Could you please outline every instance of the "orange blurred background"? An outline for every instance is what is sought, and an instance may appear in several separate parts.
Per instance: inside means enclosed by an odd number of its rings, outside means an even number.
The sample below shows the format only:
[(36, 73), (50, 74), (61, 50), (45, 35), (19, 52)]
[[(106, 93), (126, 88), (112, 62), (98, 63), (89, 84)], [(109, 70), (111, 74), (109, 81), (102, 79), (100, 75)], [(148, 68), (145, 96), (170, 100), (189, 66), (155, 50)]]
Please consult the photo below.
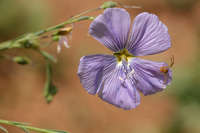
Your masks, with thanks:
[[(178, 83), (184, 82), (183, 77), (189, 78), (187, 74), (191, 73), (195, 74), (193, 67), (197, 61), (197, 57), (199, 53), (198, 44), (200, 16), (200, 2), (197, 0), (136, 0), (119, 0), (118, 2), (128, 5), (134, 5), (142, 7), (141, 9), (127, 9), (133, 19), (139, 12), (147, 11), (158, 15), (161, 21), (167, 25), (172, 41), (172, 48), (162, 54), (146, 57), (152, 60), (170, 62), (170, 58), (173, 54), (175, 58), (175, 64), (173, 68), (174, 75), (172, 85), (168, 87), (165, 91), (149, 96), (141, 96), (141, 104), (135, 109), (128, 111), (122, 110), (104, 102), (96, 96), (89, 95), (81, 85), (77, 74), (77, 70), (80, 58), (85, 55), (100, 53), (112, 53), (98, 42), (88, 35), (88, 29), (90, 22), (86, 21), (74, 24), (74, 29), (72, 35), (72, 40), (69, 41), (71, 48), (67, 49), (63, 48), (60, 54), (56, 54), (56, 43), (51, 46), (47, 49), (58, 59), (58, 63), (53, 65), (54, 80), (59, 90), (52, 103), (46, 104), (43, 94), (43, 90), (45, 79), (45, 63), (36, 53), (32, 53), (33, 61), (32, 65), (22, 66), (7, 60), (0, 60), (0, 115), (0, 119), (24, 122), (28, 122), (37, 127), (64, 130), (74, 133), (160, 133), (165, 131), (165, 128), (168, 128), (174, 115), (180, 109), (180, 105), (173, 92), (179, 89)], [(83, 1), (77, 0), (44, 0), (42, 1), (36, 0), (32, 2), (24, 0), (8, 0), (9, 6), (3, 10), (11, 16), (9, 17), (1, 11), (0, 15), (0, 40), (2, 41), (13, 38), (25, 32), (37, 31), (62, 22), (66, 20), (70, 17), (86, 10), (100, 6), (106, 0), (87, 0)], [(23, 132), (18, 129), (6, 126), (10, 132)], [(88, 15), (96, 16), (103, 11), (98, 11)], [(10, 54), (14, 55), (20, 51), (14, 50)], [(195, 133), (200, 132), (200, 130), (189, 130)], [(190, 1), (187, 3), (183, 6), (183, 1)], [(30, 53), (26, 52), (22, 54), (28, 55)], [(5, 5), (6, 1), (2, 0)], [(16, 17), (12, 17), (13, 13)], [(6, 19), (8, 21), (3, 23)]]

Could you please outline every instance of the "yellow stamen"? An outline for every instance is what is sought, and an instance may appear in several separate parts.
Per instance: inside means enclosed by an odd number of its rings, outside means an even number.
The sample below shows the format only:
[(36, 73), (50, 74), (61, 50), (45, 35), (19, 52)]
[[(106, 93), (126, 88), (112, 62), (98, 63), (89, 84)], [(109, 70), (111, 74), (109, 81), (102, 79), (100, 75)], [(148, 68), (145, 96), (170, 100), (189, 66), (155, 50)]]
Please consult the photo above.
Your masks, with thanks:
[(116, 56), (118, 63), (122, 61), (123, 60), (127, 61), (128, 63), (129, 58), (134, 57), (132, 54), (131, 55), (127, 49), (123, 49), (118, 52), (116, 52), (115, 51), (114, 56)]

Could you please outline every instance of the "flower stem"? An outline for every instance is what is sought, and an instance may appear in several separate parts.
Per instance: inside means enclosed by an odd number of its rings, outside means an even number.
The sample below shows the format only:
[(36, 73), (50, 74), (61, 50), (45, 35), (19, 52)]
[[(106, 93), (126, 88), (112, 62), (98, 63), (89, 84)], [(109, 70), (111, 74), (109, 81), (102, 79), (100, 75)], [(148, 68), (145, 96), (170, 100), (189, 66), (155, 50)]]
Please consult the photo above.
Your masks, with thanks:
[(42, 34), (52, 31), (62, 28), (66, 25), (68, 24), (72, 24), (72, 23), (81, 21), (86, 20), (91, 20), (92, 18), (93, 17), (85, 16), (81, 16), (83, 17), (75, 18), (71, 18), (68, 20), (62, 23), (55, 26), (50, 27), (48, 28), (35, 33), (35, 36), (40, 36)]
[(4, 42), (0, 44), (0, 51), (7, 50), (8, 49), (10, 45), (10, 41), (6, 41), (8, 42)]
[(93, 17), (85, 16), (81, 17), (81, 16), (90, 12), (96, 11), (102, 9), (100, 8), (93, 8), (95, 9), (90, 9), (83, 12), (79, 14), (74, 16), (66, 21), (62, 23), (48, 28), (44, 30), (42, 30), (38, 32), (37, 32), (34, 34), (38, 36), (47, 32), (53, 31), (57, 29), (62, 28), (66, 25), (69, 24), (76, 22), (78, 22), (84, 20), (91, 20), (92, 18)]
[(102, 9), (100, 8), (93, 8), (95, 9), (90, 9), (83, 12), (77, 15), (72, 17), (73, 18), (77, 18), (81, 16), (90, 12), (92, 12)]
[(3, 124), (17, 127), (22, 129), (31, 130), (29, 131), (34, 131), (42, 133), (67, 133), (64, 131), (51, 130), (47, 129), (37, 128), (32, 126), (28, 126), (26, 123), (22, 123), (10, 121), (4, 120), (0, 120), (0, 123)]
[[(95, 11), (100, 9), (101, 8), (96, 8), (94, 9), (90, 9), (83, 12), (79, 14), (74, 16), (66, 21), (57, 25), (53, 26), (43, 30), (41, 30), (37, 32), (31, 33), (36, 37), (37, 37), (45, 33), (57, 30), (64, 27), (65, 25), (70, 24), (81, 21), (86, 20), (93, 20), (93, 17), (87, 16), (81, 16), (90, 12), (91, 12)], [(11, 43), (13, 43), (14, 44), (17, 40), (25, 38), (27, 34), (25, 34), (21, 36), (16, 38), (16, 39), (8, 41), (7, 41), (0, 43), (0, 51), (9, 50), (7, 49), (14, 48), (19, 48), (18, 46), (12, 45), (11, 47)]]

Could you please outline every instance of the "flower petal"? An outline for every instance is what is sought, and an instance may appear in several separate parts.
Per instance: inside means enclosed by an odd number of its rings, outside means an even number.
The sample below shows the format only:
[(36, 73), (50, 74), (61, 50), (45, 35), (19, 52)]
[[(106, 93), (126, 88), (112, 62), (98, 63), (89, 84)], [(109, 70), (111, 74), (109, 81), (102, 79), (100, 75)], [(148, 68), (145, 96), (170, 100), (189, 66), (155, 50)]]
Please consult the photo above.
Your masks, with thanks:
[(78, 74), (81, 82), (83, 86), (88, 92), (88, 93), (92, 94), (96, 94), (98, 88), (102, 78), (102, 75), (104, 67), (105, 66), (107, 65), (108, 66), (111, 64), (116, 63), (116, 60), (114, 56), (108, 55), (92, 55), (88, 56), (85, 56), (80, 59), (80, 62), (78, 70)]
[(62, 44), (60, 43), (58, 43), (57, 48), (57, 53), (59, 54), (61, 52)]
[(97, 40), (111, 50), (115, 52), (116, 52), (124, 48), (128, 38), (128, 36), (130, 25), (130, 17), (127, 11), (121, 8), (109, 8), (105, 10), (103, 14), (98, 16), (91, 24), (89, 29), (89, 33)]
[(113, 69), (112, 70), (105, 68), (104, 71), (104, 75), (103, 73), (102, 81), (99, 87), (98, 92), (99, 97), (105, 101), (116, 106), (124, 109), (127, 110), (134, 108), (136, 108), (140, 103), (140, 97), (139, 93), (136, 89), (135, 83), (134, 80), (127, 78), (126, 71), (126, 66), (124, 67), (118, 65)]
[(168, 33), (168, 28), (159, 20), (157, 16), (152, 14), (146, 13), (141, 13), (135, 18), (129, 40), (127, 47), (127, 48), (133, 55), (138, 56), (150, 55), (162, 52), (166, 50), (171, 47), (170, 37)]
[(131, 109), (136, 107), (140, 102), (140, 96), (138, 91), (136, 90), (135, 81), (128, 78), (127, 79), (126, 65), (121, 64), (117, 64), (117, 60), (114, 56), (106, 55), (92, 55), (90, 56), (86, 56), (81, 58), (79, 66), (78, 73), (80, 80), (83, 86), (90, 94), (94, 94), (98, 93), (99, 97), (105, 101), (118, 107), (125, 109)]
[[(155, 62), (141, 59), (137, 58), (133, 58), (131, 61), (130, 66), (132, 66), (134, 70), (134, 74), (133, 75), (134, 77), (137, 81), (137, 89), (138, 89), (145, 95), (153, 94), (157, 92), (161, 91), (166, 88), (166, 86), (170, 84), (172, 79), (172, 73), (167, 64), (162, 62)], [(167, 70), (165, 72), (161, 69), (164, 68)]]
[(60, 37), (57, 48), (57, 53), (60, 53), (62, 48), (63, 43), (66, 48), (70, 48), (69, 43), (68, 45), (68, 40), (66, 36), (60, 36)]

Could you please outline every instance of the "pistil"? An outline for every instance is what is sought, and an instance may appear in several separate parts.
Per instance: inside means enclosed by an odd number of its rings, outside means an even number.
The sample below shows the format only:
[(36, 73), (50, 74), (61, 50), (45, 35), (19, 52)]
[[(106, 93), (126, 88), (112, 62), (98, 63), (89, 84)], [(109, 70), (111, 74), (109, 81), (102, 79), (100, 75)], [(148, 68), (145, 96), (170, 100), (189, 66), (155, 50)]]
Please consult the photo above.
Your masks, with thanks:
[(118, 63), (119, 63), (123, 60), (127, 62), (128, 62), (128, 58), (135, 57), (130, 53), (129, 52), (127, 49), (123, 49), (118, 52), (116, 52), (113, 54), (117, 59)]

